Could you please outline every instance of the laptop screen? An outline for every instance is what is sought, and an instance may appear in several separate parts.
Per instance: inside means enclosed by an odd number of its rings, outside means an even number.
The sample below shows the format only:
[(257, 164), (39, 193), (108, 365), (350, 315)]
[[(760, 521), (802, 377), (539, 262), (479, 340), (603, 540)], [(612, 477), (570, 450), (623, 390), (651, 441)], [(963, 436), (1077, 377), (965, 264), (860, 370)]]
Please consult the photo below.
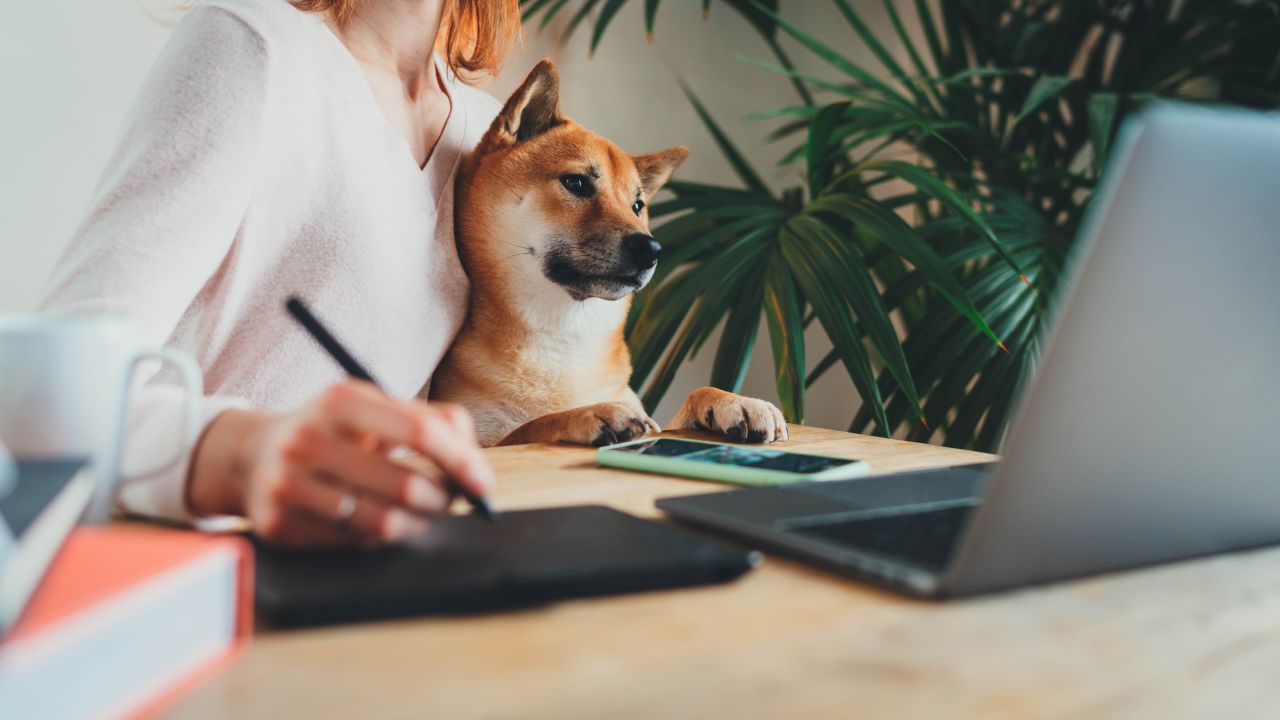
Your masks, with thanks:
[(617, 451), (647, 455), (677, 458), (690, 461), (808, 474), (820, 472), (832, 468), (851, 464), (859, 461), (803, 454), (763, 448), (756, 448), (686, 441), (673, 438), (660, 438), (650, 441), (617, 447)]

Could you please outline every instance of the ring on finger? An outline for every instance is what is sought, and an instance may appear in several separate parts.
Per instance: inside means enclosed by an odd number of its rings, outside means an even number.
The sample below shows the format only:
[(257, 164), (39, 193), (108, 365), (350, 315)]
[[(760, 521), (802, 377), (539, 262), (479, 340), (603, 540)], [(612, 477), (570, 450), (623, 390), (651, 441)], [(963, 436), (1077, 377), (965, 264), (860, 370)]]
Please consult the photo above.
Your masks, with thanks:
[(345, 528), (350, 527), (353, 518), (356, 512), (359, 502), (359, 498), (354, 492), (350, 492), (343, 495), (339, 502), (338, 506), (335, 513), (335, 521), (338, 526)]

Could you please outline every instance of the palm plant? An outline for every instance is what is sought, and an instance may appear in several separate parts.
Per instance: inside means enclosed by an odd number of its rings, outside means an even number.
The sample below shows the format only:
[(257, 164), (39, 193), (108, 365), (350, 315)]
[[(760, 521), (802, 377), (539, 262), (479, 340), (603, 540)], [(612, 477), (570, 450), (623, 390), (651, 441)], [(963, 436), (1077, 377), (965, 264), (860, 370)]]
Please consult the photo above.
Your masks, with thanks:
[[(635, 369), (632, 382), (651, 409), (668, 389), (677, 368), (722, 325), (709, 383), (736, 391), (743, 379), (763, 313), (771, 342), (779, 400), (789, 420), (803, 423), (806, 387), (839, 363), (863, 400), (850, 428), (989, 450), (1001, 437), (1019, 380), (1034, 363), (1053, 297), (1121, 118), (1155, 97), (1280, 107), (1280, 2), (1265, 0), (881, 0), (890, 29), (875, 31), (852, 0), (832, 0), (855, 41), (869, 49), (879, 67), (858, 63), (789, 21), (776, 1), (720, 0), (747, 19), (775, 57), (745, 60), (783, 77), (797, 89), (797, 103), (753, 116), (781, 122), (772, 137), (795, 145), (783, 162), (801, 164), (803, 183), (777, 192), (767, 186), (688, 87), (688, 97), (738, 177), (735, 186), (672, 182), (670, 199), (651, 206), (658, 238), (668, 251), (657, 277), (635, 304), (627, 325)], [(573, 11), (565, 36), (593, 17), (592, 51), (626, 0), (523, 0), (526, 21)], [(830, 69), (823, 75), (800, 74), (779, 41), (784, 37)], [(816, 319), (834, 348), (810, 365), (802, 332)], [(646, 30), (652, 31), (660, 0), (644, 0)]]

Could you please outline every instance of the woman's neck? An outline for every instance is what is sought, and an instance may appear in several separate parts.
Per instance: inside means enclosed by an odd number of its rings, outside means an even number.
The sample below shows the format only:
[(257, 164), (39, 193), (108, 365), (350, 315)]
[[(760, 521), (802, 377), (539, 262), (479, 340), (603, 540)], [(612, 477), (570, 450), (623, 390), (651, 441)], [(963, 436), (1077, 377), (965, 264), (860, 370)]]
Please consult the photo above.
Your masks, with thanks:
[(397, 75), (402, 82), (406, 97), (412, 101), (435, 87), (432, 55), (442, 18), (443, 0), (378, 0), (358, 3), (346, 22), (339, 25), (333, 17), (326, 20), (352, 54), (361, 64), (384, 73)]

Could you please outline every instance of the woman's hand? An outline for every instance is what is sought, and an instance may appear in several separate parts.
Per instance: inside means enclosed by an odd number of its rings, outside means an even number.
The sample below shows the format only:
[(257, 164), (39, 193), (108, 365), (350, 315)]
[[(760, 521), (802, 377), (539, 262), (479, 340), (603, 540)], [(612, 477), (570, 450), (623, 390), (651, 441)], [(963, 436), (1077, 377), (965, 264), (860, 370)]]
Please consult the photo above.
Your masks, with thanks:
[(367, 382), (351, 381), (336, 385), (299, 411), (289, 414), (226, 410), (208, 426), (192, 460), (187, 497), (191, 509), (198, 515), (234, 514), (249, 517), (260, 537), (285, 545), (339, 545), (394, 541), (425, 530), (429, 517), (446, 514), (453, 494), (443, 478), (432, 479), (390, 460), (390, 450), (403, 446), (424, 455), (454, 481), (484, 496), (494, 481), (492, 472), (476, 441), (470, 416), (460, 405), (391, 399)]

